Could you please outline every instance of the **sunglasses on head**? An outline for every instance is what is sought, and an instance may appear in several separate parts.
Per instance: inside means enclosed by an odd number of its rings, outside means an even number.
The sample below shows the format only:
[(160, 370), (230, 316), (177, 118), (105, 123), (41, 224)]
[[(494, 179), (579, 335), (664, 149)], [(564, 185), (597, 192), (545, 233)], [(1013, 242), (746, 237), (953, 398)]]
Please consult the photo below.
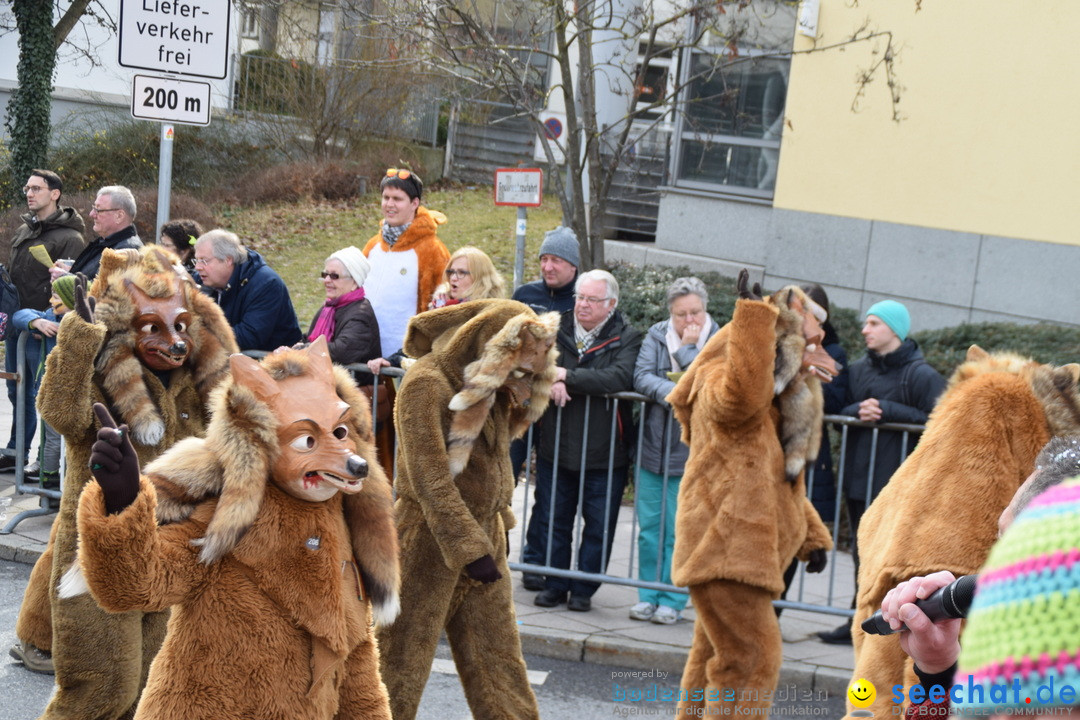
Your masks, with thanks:
[(338, 273), (332, 272), (328, 272), (322, 271), (324, 272), (320, 272), (320, 278), (324, 279), (329, 278), (334, 281), (338, 280), (342, 277)]
[(406, 169), (388, 168), (385, 174), (387, 178), (397, 177), (398, 179), (405, 180), (412, 176), (412, 172)]

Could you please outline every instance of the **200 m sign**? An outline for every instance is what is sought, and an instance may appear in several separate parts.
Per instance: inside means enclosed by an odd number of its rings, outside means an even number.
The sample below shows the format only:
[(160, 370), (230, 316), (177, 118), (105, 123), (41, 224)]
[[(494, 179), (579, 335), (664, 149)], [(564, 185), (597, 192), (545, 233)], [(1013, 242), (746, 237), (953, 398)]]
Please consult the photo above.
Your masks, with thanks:
[(136, 118), (183, 124), (208, 125), (210, 121), (210, 103), (211, 87), (209, 83), (200, 81), (181, 80), (173, 78), (141, 75), (135, 75), (133, 79), (132, 104), (132, 115)]

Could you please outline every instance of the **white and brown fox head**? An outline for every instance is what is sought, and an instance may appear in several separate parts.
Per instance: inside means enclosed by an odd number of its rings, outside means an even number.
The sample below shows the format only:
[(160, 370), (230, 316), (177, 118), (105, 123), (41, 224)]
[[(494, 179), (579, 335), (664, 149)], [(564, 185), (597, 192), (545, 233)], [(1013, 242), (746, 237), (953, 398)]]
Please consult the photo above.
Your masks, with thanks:
[(99, 272), (88, 293), (97, 299), (95, 321), (104, 324), (107, 330), (105, 342), (95, 362), (95, 371), (119, 416), (117, 420), (128, 424), (136, 441), (144, 445), (156, 445), (164, 435), (165, 425), (143, 382), (144, 366), (156, 371), (171, 371), (185, 366), (193, 370), (196, 387), (206, 407), (211, 392), (228, 372), (228, 356), (238, 350), (232, 331), (220, 309), (211, 299), (202, 294), (186, 274), (174, 266), (174, 257), (154, 245), (138, 251), (104, 251)]
[(356, 561), (380, 623), (390, 622), (397, 613), (399, 573), (390, 484), (375, 459), (370, 406), (347, 371), (331, 364), (324, 337), (305, 349), (284, 351), (268, 355), (260, 362), (235, 354), (231, 360), (233, 376), (214, 394), (212, 418), (205, 438), (189, 438), (178, 443), (144, 469), (156, 487), (158, 520), (164, 524), (183, 520), (201, 500), (217, 496), (218, 504), (201, 542), (200, 561), (215, 563), (232, 551), (259, 514), (268, 481), (304, 502), (324, 502), (339, 491), (346, 493), (343, 504)]
[(1044, 411), (1050, 436), (1080, 435), (1080, 364), (1072, 363), (1057, 367), (1040, 363), (1029, 357), (1006, 351), (990, 353), (973, 344), (968, 350), (965, 362), (958, 366), (951, 377), (942, 399), (959, 384), (985, 373), (1004, 372), (1018, 375), (1027, 381)]
[(821, 429), (823, 413), (823, 398), (819, 376), (801, 373), (805, 355), (812, 355), (814, 364), (825, 377), (835, 376), (839, 371), (833, 359), (820, 348), (823, 335), (821, 324), (826, 318), (824, 309), (814, 302), (797, 286), (788, 286), (771, 295), (769, 300), (779, 311), (776, 326), (776, 353), (774, 371), (775, 392), (779, 398), (781, 417), (781, 442), (785, 457), (785, 473), (789, 481), (793, 481), (804, 468), (807, 461), (815, 460), (820, 449)]
[(461, 381), (461, 388), (450, 401), (449, 408), (455, 412), (447, 441), (451, 475), (458, 475), (467, 465), (472, 450), (500, 390), (507, 392), (511, 399), (510, 430), (513, 437), (521, 436), (546, 410), (555, 376), (558, 351), (554, 344), (560, 321), (558, 313), (537, 314), (524, 304), (512, 300), (489, 299), (474, 301), (421, 314), (411, 321), (405, 341), (405, 351), (414, 358), (433, 353), (440, 356), (440, 364), (448, 376)]

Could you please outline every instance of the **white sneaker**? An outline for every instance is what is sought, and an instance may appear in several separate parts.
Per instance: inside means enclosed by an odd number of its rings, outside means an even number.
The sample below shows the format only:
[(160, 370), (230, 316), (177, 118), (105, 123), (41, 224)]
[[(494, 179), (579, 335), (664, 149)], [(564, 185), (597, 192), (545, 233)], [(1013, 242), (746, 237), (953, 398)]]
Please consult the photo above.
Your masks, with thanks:
[(642, 601), (632, 606), (629, 612), (629, 618), (637, 620), (647, 621), (652, 618), (657, 609), (657, 605)]
[(661, 605), (655, 609), (650, 620), (654, 623), (668, 625), (674, 624), (679, 620), (680, 616), (678, 611), (668, 606)]

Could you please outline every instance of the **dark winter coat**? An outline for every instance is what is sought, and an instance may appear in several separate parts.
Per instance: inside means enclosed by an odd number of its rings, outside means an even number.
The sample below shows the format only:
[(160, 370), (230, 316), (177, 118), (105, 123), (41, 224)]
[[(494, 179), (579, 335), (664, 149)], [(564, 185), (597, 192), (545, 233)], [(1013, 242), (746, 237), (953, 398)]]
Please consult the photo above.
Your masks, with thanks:
[[(616, 400), (600, 397), (605, 394), (632, 390), (634, 368), (642, 340), (641, 333), (628, 324), (617, 309), (607, 321), (591, 347), (579, 359), (575, 338), (573, 313), (563, 314), (556, 342), (559, 351), (558, 366), (567, 368), (565, 384), (571, 399), (562, 409), (558, 463), (559, 467), (576, 471), (581, 468), (583, 443), (589, 438), (583, 467), (591, 469), (626, 466), (629, 460), (629, 449), (635, 439), (631, 430), (631, 401), (618, 402), (618, 417), (615, 423), (615, 449), (613, 459), (609, 454)], [(541, 431), (538, 454), (549, 461), (555, 461), (557, 407), (553, 403), (540, 421)], [(589, 407), (587, 428), (585, 420), (587, 403)]]
[(84, 221), (74, 208), (60, 206), (57, 211), (43, 221), (37, 221), (35, 215), (28, 213), (22, 216), (23, 223), (13, 239), (9, 261), (10, 276), (19, 293), (21, 307), (44, 311), (48, 307), (51, 294), (51, 282), (49, 269), (30, 254), (30, 248), (42, 245), (53, 260), (77, 257), (86, 245), (84, 237)]
[[(644, 423), (640, 463), (643, 468), (660, 475), (682, 476), (689, 448), (681, 442), (681, 427), (671, 414), (671, 409), (665, 398), (675, 388), (675, 382), (667, 378), (665, 374), (672, 370), (671, 359), (667, 346), (666, 336), (670, 323), (670, 319), (655, 324), (646, 332), (637, 360), (634, 373), (634, 390), (650, 398), (654, 402), (645, 405), (641, 421)], [(684, 345), (676, 353), (676, 360), (685, 372), (704, 345), (720, 328), (710, 317), (710, 331), (707, 337), (702, 337), (697, 345)], [(669, 448), (669, 456), (665, 464), (665, 448)]]
[(524, 284), (517, 288), (511, 298), (527, 305), (538, 314), (551, 311), (565, 313), (572, 310), (574, 306), (574, 297), (577, 275), (563, 287), (551, 290), (542, 279), (534, 282)]
[(303, 339), (287, 287), (281, 277), (269, 266), (258, 252), (248, 249), (247, 261), (235, 265), (231, 278), (225, 289), (211, 292), (216, 298), (232, 328), (241, 351), (250, 349), (271, 351), (282, 346), (291, 346)]
[(88, 279), (93, 280), (98, 274), (102, 255), (105, 249), (112, 249), (116, 250), (141, 248), (143, 244), (137, 233), (134, 224), (129, 226), (105, 238), (97, 237), (85, 247), (75, 260), (70, 272), (74, 274), (80, 272), (86, 275)]
[[(945, 387), (945, 379), (926, 362), (916, 342), (909, 338), (895, 351), (883, 356), (872, 350), (851, 365), (845, 406), (840, 414), (858, 417), (859, 402), (869, 398), (876, 398), (881, 406), (883, 423), (925, 424), (935, 404)], [(866, 501), (874, 429), (852, 427), (849, 432), (846, 455), (845, 482), (848, 498)], [(909, 432), (904, 449), (904, 433), (897, 431), (879, 431), (874, 465), (871, 501), (879, 493), (906, 456), (914, 450), (919, 434)]]
[[(362, 363), (380, 357), (381, 345), (378, 324), (371, 303), (365, 298), (337, 307), (334, 311), (335, 324), (333, 337), (328, 343), (332, 362), (343, 365)], [(322, 309), (320, 308), (313, 319), (307, 333), (309, 337), (317, 322)]]

